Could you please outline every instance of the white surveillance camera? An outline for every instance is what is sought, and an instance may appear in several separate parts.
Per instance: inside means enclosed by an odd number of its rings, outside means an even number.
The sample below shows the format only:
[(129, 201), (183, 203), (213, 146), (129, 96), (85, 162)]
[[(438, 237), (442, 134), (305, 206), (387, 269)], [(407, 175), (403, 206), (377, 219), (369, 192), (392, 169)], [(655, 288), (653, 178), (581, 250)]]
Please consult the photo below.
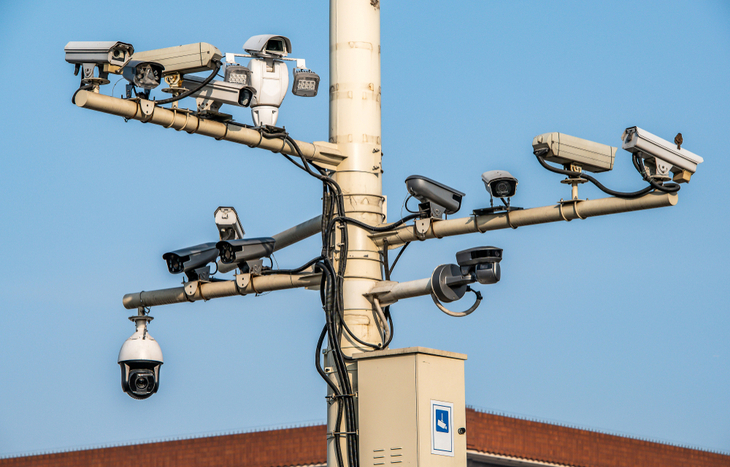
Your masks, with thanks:
[(132, 56), (136, 60), (145, 61), (158, 63), (164, 67), (164, 75), (170, 75), (176, 73), (181, 75), (192, 73), (214, 70), (216, 67), (216, 63), (222, 59), (223, 55), (218, 48), (208, 43), (201, 42), (191, 44), (139, 52), (137, 52)]
[(120, 68), (127, 64), (134, 52), (134, 47), (130, 44), (118, 41), (71, 41), (65, 47), (65, 58), (67, 62), (75, 64), (94, 64), (101, 65), (108, 64)]
[[(83, 69), (81, 84), (91, 84), (97, 87), (101, 84), (109, 84), (108, 72), (118, 73), (129, 61), (134, 51), (133, 45), (124, 42), (114, 41), (71, 41), (64, 48), (66, 61), (75, 65), (74, 75), (78, 74), (79, 70)], [(98, 67), (99, 75), (95, 78), (94, 71)]]
[(218, 255), (218, 251), (216, 247), (216, 242), (209, 242), (178, 250), (171, 252), (165, 253), (162, 258), (166, 261), (169, 272), (173, 274), (185, 273), (189, 280), (198, 280), (201, 275), (200, 269), (207, 267), (207, 264), (215, 261)]
[(674, 181), (679, 182), (689, 181), (690, 176), (696, 172), (697, 165), (703, 162), (703, 158), (685, 149), (679, 147), (681, 142), (674, 144), (635, 126), (626, 129), (622, 136), (623, 143), (622, 148), (641, 157), (645, 162), (650, 164), (653, 178), (668, 179), (670, 171), (675, 174)]
[(547, 161), (563, 164), (571, 170), (570, 166), (579, 167), (583, 170), (598, 173), (612, 170), (617, 148), (556, 132), (542, 134), (535, 137), (532, 144), (534, 154), (542, 157)]
[(277, 60), (253, 58), (247, 66), (251, 71), (251, 84), (256, 91), (250, 105), (255, 126), (270, 125), (275, 127), (279, 114), (279, 108), (287, 93), (289, 81), (288, 70), (286, 63)]
[(130, 320), (134, 321), (136, 326), (136, 332), (125, 341), (119, 352), (118, 360), (121, 370), (121, 382), (123, 391), (135, 399), (147, 399), (159, 389), (160, 368), (163, 363), (163, 358), (160, 346), (156, 341), (147, 331), (147, 323), (153, 319), (151, 316), (130, 316)]
[[(162, 78), (164, 67), (158, 63), (135, 60), (130, 60), (127, 65), (123, 68), (122, 73), (123, 77), (132, 85), (143, 89), (142, 97), (149, 98), (149, 91), (160, 85)], [(131, 97), (130, 92), (127, 97)]]
[(291, 42), (287, 37), (276, 35), (265, 34), (251, 37), (243, 44), (243, 49), (254, 57), (269, 58), (282, 58), (287, 56), (292, 51)]
[(482, 175), (482, 179), (490, 196), (498, 198), (510, 198), (515, 195), (518, 182), (516, 178), (512, 176), (509, 172), (500, 170), (486, 171)]
[[(213, 80), (190, 95), (197, 98), (198, 102), (198, 111), (213, 111), (217, 112), (222, 104), (227, 104), (244, 107), (251, 105), (252, 99), (256, 92), (253, 87), (240, 84), (216, 80)], [(194, 76), (186, 76), (182, 81), (183, 87), (191, 89), (199, 88), (206, 79)]]
[(227, 240), (242, 239), (245, 233), (245, 232), (241, 224), (235, 208), (222, 206), (217, 208), (214, 214), (215, 223), (219, 231), (219, 237), (221, 241)]
[(465, 194), (440, 183), (425, 177), (417, 175), (413, 175), (406, 178), (407, 191), (414, 197), (420, 201), (419, 209), (421, 212), (422, 216), (428, 217), (441, 218), (443, 214), (452, 214), (456, 212), (460, 209), (462, 199)]

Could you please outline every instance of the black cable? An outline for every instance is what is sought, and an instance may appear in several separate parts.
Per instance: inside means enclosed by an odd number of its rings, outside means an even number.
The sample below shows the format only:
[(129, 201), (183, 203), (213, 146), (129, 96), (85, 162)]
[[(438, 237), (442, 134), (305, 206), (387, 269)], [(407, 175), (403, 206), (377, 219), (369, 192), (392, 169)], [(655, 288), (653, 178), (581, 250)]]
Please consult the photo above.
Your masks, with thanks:
[(342, 221), (346, 223), (354, 224), (364, 229), (369, 230), (373, 232), (386, 232), (391, 231), (398, 227), (404, 223), (419, 217), (421, 215), (417, 214), (412, 214), (401, 219), (400, 220), (386, 226), (380, 227), (372, 226), (353, 218), (342, 216), (338, 216), (332, 219), (332, 222), (338, 221)]
[(395, 259), (393, 263), (390, 267), (389, 269), (388, 276), (390, 276), (391, 275), (394, 268), (401, 256), (407, 247), (411, 242), (406, 242), (401, 249)]
[(610, 195), (622, 198), (635, 198), (643, 195), (653, 190), (655, 188), (651, 185), (641, 190), (628, 193), (615, 191), (607, 188), (591, 176), (584, 173), (555, 168), (546, 163), (545, 159), (540, 155), (536, 155), (537, 159), (543, 167), (552, 172), (572, 177), (585, 179), (591, 182), (602, 191)]
[(162, 105), (170, 103), (175, 102), (189, 96), (194, 93), (198, 91), (208, 84), (216, 76), (222, 65), (220, 61), (217, 60), (212, 63), (215, 65), (215, 69), (213, 71), (198, 87), (184, 92), (176, 96), (166, 99), (159, 101), (154, 101), (155, 105)]
[(418, 214), (420, 212), (418, 211), (412, 211), (409, 209), (407, 204), (409, 200), (414, 196), (410, 195), (409, 195), (404, 202), (404, 206), (407, 212), (412, 213)]
[(321, 256), (313, 259), (301, 266), (297, 268), (293, 269), (278, 269), (274, 270), (274, 269), (262, 271), (262, 275), (281, 274), (296, 274), (306, 269), (311, 266), (315, 263), (323, 259)]
[(673, 193), (679, 191), (680, 186), (675, 184), (663, 186), (648, 178), (644, 179), (649, 182), (649, 186), (643, 189), (629, 193), (619, 191), (615, 191), (605, 187), (599, 181), (587, 174), (570, 170), (559, 169), (548, 164), (542, 156), (536, 154), (535, 156), (542, 166), (552, 172), (572, 177), (585, 179), (594, 184), (600, 190), (607, 194), (621, 198), (636, 198), (644, 195), (655, 189), (667, 193)]

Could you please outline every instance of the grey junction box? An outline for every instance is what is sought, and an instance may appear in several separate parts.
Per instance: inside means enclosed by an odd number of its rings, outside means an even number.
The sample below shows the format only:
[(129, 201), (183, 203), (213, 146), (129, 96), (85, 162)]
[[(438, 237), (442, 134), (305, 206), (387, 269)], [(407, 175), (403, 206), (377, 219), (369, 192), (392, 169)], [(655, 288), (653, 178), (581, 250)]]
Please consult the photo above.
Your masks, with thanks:
[(364, 467), (394, 465), (428, 467), (466, 467), (464, 364), (467, 355), (418, 347), (401, 349), (387, 350), (356, 354), (359, 387), (358, 392), (360, 465)]

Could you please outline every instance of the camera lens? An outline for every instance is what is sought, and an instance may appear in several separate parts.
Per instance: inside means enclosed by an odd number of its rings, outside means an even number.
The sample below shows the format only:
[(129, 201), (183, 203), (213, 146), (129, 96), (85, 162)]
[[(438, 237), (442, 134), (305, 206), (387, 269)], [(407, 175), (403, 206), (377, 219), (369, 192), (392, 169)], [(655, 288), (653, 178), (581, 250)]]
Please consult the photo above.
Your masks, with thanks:
[(154, 373), (148, 369), (141, 370), (134, 370), (130, 372), (129, 379), (129, 385), (132, 392), (138, 396), (146, 396), (151, 395), (154, 391)]
[(494, 186), (494, 192), (497, 197), (506, 197), (510, 196), (512, 190), (511, 183), (503, 180), (498, 182)]

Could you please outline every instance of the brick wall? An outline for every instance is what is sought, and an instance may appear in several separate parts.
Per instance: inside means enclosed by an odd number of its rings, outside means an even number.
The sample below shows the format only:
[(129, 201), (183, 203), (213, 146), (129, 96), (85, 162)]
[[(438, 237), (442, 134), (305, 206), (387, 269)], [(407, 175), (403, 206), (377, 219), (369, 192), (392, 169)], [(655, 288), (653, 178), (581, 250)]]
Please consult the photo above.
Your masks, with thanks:
[(225, 466), (272, 467), (326, 463), (326, 426), (319, 426), (287, 429), (183, 440), (79, 451), (18, 458), (0, 459), (0, 467), (136, 467), (143, 466), (166, 467), (221, 467)]
[[(577, 429), (478, 412), (467, 408), (467, 445), (469, 450), (580, 467), (730, 467), (730, 456)], [(0, 459), (0, 467), (133, 467), (144, 466), (167, 467), (280, 467), (326, 463), (326, 426), (320, 426), (296, 428), (116, 447), (18, 458)]]
[(483, 413), (467, 409), (467, 448), (477, 451), (582, 467), (709, 467), (730, 466), (730, 456), (605, 434), (595, 432)]

